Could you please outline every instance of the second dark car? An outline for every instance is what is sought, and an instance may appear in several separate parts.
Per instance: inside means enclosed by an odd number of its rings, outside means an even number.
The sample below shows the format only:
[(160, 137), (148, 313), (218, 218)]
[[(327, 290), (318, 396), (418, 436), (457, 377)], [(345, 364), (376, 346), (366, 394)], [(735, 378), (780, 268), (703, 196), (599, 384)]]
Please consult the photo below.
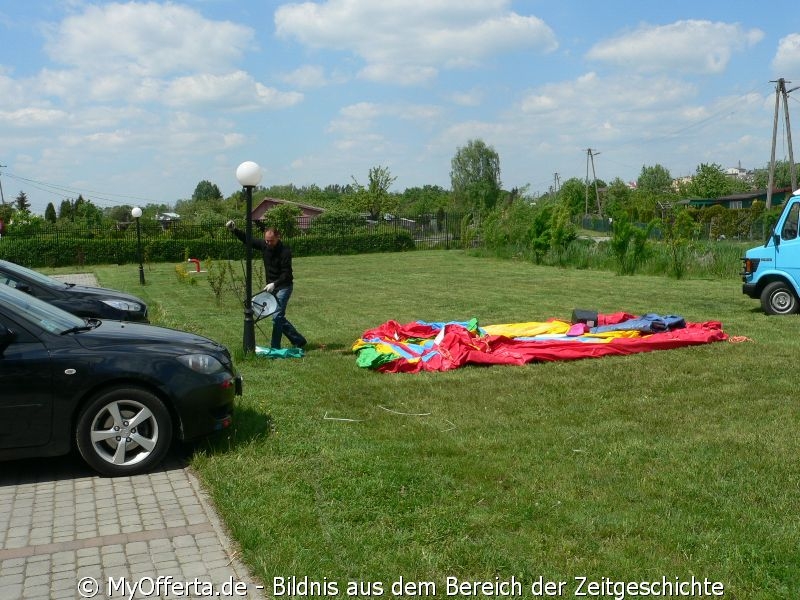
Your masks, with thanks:
[(84, 286), (63, 282), (17, 264), (4, 260), (0, 260), (0, 283), (22, 291), (80, 317), (86, 317), (141, 322), (148, 322), (148, 308), (145, 302), (136, 296), (110, 289)]

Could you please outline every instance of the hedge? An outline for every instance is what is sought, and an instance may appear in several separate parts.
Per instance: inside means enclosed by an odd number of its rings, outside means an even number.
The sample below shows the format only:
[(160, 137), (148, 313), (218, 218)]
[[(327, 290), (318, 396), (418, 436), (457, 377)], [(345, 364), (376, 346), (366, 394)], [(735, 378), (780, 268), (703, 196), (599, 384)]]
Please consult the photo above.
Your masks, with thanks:
[[(32, 268), (101, 264), (126, 264), (139, 262), (137, 245), (136, 241), (101, 239), (81, 239), (65, 240), (6, 237), (0, 238), (0, 258)], [(415, 246), (413, 237), (405, 230), (387, 233), (365, 233), (333, 236), (311, 235), (285, 239), (295, 257), (405, 251), (412, 250)], [(187, 258), (240, 260), (245, 258), (245, 245), (235, 239), (166, 239), (142, 241), (143, 261), (147, 263), (172, 262), (184, 262)]]

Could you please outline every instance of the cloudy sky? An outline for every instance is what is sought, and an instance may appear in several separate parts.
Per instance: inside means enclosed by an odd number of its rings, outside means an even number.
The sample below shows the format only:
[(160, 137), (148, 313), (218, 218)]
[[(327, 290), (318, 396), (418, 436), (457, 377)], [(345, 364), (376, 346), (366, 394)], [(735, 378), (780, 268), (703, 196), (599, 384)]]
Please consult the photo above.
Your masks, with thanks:
[[(24, 190), (36, 211), (81, 194), (101, 206), (174, 202), (191, 196), (199, 180), (211, 180), (227, 195), (238, 189), (236, 165), (250, 159), (264, 167), (263, 184), (327, 185), (366, 181), (370, 166), (387, 166), (396, 178), (395, 190), (432, 183), (449, 189), (450, 162), (457, 149), (478, 138), (498, 151), (504, 188), (529, 186), (529, 193), (545, 192), (558, 172), (560, 180), (586, 176), (588, 149), (592, 148), (598, 178), (635, 180), (644, 165), (662, 164), (675, 176), (692, 174), (701, 162), (755, 168), (769, 163), (777, 77), (800, 84), (800, 15), (796, 3), (704, 0), (662, 2), (550, 0), (322, 0), (303, 2), (256, 0), (187, 0), (171, 2), (107, 2), (75, 0), (30, 0), (0, 3), (0, 183), (7, 203)], [(800, 89), (789, 97), (790, 118), (800, 124)], [(781, 117), (776, 155), (785, 160), (789, 152)]]

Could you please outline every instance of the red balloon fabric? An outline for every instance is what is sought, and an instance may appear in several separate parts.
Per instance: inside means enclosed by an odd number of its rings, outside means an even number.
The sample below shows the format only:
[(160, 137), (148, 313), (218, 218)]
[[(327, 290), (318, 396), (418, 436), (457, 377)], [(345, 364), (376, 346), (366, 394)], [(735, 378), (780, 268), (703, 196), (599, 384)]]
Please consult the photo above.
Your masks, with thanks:
[[(554, 319), (545, 322), (478, 327), (476, 319), (470, 322), (427, 323), (419, 321), (403, 324), (391, 320), (365, 333), (353, 346), (360, 366), (387, 373), (431, 371), (446, 371), (468, 365), (518, 365), (542, 361), (572, 360), (670, 349), (722, 341), (728, 338), (719, 321), (685, 322), (679, 317), (665, 317), (663, 322), (676, 324), (661, 331), (650, 332), (647, 321), (625, 312), (598, 315), (597, 328), (583, 327), (582, 333), (577, 332), (574, 324)], [(524, 335), (525, 331), (542, 332), (534, 335)]]

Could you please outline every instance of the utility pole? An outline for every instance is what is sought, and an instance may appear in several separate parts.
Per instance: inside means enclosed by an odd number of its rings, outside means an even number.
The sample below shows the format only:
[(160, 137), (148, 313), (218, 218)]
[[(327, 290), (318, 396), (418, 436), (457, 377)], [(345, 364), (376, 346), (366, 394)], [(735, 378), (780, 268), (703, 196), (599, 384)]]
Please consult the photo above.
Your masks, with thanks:
[(589, 175), (589, 159), (592, 151), (590, 147), (587, 151), (586, 173), (585, 182), (585, 208), (584, 215), (588, 217), (588, 197)]
[(790, 122), (788, 104), (788, 93), (799, 88), (797, 87), (793, 88), (787, 91), (785, 85), (786, 81), (783, 81), (783, 93), (782, 91), (785, 116), (785, 125), (786, 129), (790, 167), (791, 187), (791, 191), (794, 192), (797, 188), (797, 180), (796, 167), (793, 154)]
[(797, 180), (796, 167), (794, 163), (788, 105), (788, 93), (799, 88), (797, 87), (793, 88), (787, 91), (786, 86), (787, 81), (783, 78), (779, 78), (776, 82), (776, 87), (774, 117), (771, 152), (767, 189), (766, 206), (767, 211), (772, 208), (772, 196), (774, 184), (775, 161), (779, 108), (781, 99), (783, 99), (785, 122), (789, 156), (791, 184), (792, 192), (797, 188)]
[[(4, 199), (2, 187), (2, 182), (0, 178), (0, 201), (2, 202), (2, 206), (6, 204)], [(7, 166), (5, 165), (0, 165), (0, 168), (4, 168)], [(1, 172), (0, 175), (2, 174)]]
[(600, 153), (589, 148), (587, 150), (587, 172), (586, 179), (585, 202), (585, 212), (588, 213), (588, 173), (589, 163), (591, 163), (595, 192), (597, 212), (600, 217), (602, 217), (602, 210), (599, 197), (599, 192), (597, 186), (597, 181), (594, 162), (594, 156), (600, 155)]

